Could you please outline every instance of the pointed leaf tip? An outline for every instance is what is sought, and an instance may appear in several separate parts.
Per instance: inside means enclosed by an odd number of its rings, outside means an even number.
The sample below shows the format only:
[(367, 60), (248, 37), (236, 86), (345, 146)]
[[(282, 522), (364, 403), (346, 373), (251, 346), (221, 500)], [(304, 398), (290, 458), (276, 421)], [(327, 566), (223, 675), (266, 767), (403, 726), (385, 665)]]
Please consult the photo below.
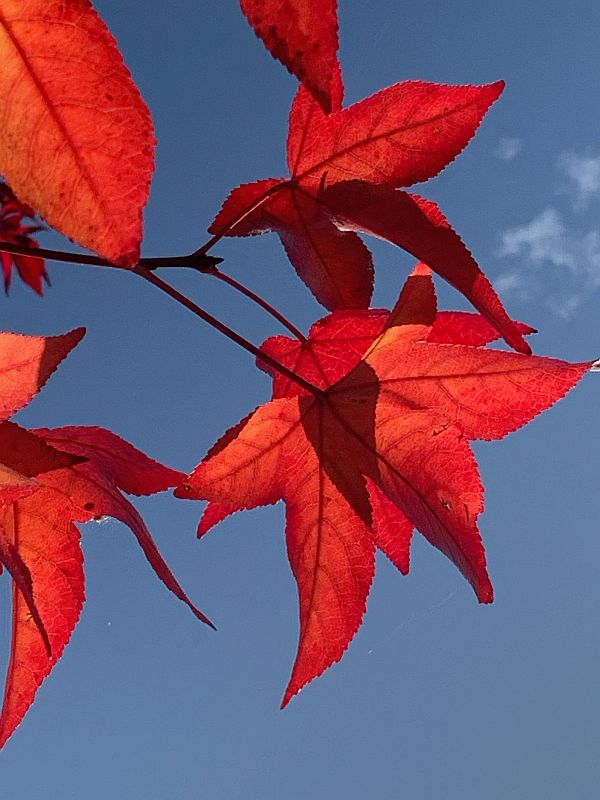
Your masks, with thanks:
[(29, 336), (13, 333), (0, 333), (0, 419), (6, 419), (29, 402), (43, 386), (61, 362), (78, 343), (85, 333), (85, 328), (78, 328), (65, 334), (50, 337), (36, 336)]
[(240, 0), (241, 9), (254, 31), (274, 58), (278, 60), (306, 86), (325, 113), (329, 113), (335, 105), (335, 74), (338, 67), (337, 57), (338, 39), (337, 0)]

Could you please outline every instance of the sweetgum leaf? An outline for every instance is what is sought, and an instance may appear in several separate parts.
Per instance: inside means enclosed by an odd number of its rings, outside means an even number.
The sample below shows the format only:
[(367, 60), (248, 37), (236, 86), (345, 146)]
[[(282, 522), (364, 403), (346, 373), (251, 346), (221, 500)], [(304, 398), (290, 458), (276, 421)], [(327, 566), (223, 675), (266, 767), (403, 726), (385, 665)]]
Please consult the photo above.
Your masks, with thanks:
[(287, 155), (291, 175), (306, 185), (317, 186), (325, 173), (328, 184), (355, 178), (396, 187), (407, 186), (434, 177), (463, 150), (475, 133), (485, 113), (502, 92), (504, 85), (502, 81), (482, 86), (453, 86), (416, 81), (406, 81), (389, 87), (349, 107), (327, 116), (315, 114), (309, 117), (292, 110), (291, 119), (299, 123), (288, 136)]
[(140, 515), (121, 493), (150, 494), (173, 486), (183, 478), (181, 474), (154, 461), (111, 432), (98, 428), (73, 427), (51, 430), (27, 431), (12, 423), (4, 423), (0, 428), (0, 461), (10, 469), (35, 477), (35, 491), (0, 508), (0, 527), (4, 533), (0, 541), (0, 559), (8, 568), (14, 580), (13, 603), (13, 637), (2, 712), (0, 716), (0, 747), (5, 743), (33, 701), (35, 693), (60, 656), (78, 619), (84, 600), (83, 560), (79, 545), (80, 535), (73, 522), (82, 523), (105, 516), (112, 516), (130, 527), (150, 564), (161, 581), (205, 623), (212, 624), (191, 602), (164, 561)]
[[(343, 654), (362, 619), (373, 572), (373, 549), (378, 546), (402, 572), (408, 572), (410, 543), (413, 527), (452, 561), (471, 584), (480, 602), (492, 602), (493, 594), (477, 520), (483, 508), (483, 490), (468, 438), (498, 438), (522, 425), (557, 400), (591, 367), (591, 363), (577, 364), (483, 348), (494, 332), (476, 315), (462, 315), (458, 319), (437, 313), (429, 270), (420, 264), (408, 281), (393, 311), (335, 312), (313, 326), (306, 343), (278, 337), (266, 341), (264, 350), (316, 387), (314, 393), (275, 376), (274, 397), (223, 436), (176, 491), (177, 496), (210, 501), (201, 523), (202, 533), (234, 511), (284, 501), (287, 507), (286, 534), (289, 558), (298, 585), (300, 614), (300, 637), (297, 656), (282, 705)], [(458, 341), (479, 336), (481, 347), (453, 343), (454, 334)]]
[(306, 86), (326, 113), (335, 108), (334, 75), (337, 69), (338, 29), (336, 0), (239, 0), (242, 10), (255, 32), (271, 53), (277, 59)]
[[(330, 310), (369, 307), (373, 281), (372, 259), (354, 232), (368, 232), (392, 242), (416, 256), (464, 294), (511, 345), (521, 352), (530, 352), (519, 329), (508, 316), (491, 285), (472, 256), (435, 204), (394, 189), (435, 176), (468, 144), (486, 112), (502, 91), (502, 82), (483, 86), (450, 86), (417, 82), (399, 83), (345, 109), (339, 108), (327, 116), (304, 87), (300, 87), (291, 109), (287, 147), (291, 179), (267, 179), (238, 187), (230, 194), (210, 228), (211, 234), (241, 236), (277, 231), (298, 274), (320, 302)], [(336, 72), (336, 95), (342, 96), (341, 76)]]
[(210, 625), (210, 621), (192, 604), (161, 556), (140, 515), (120, 491), (138, 495), (151, 494), (178, 484), (184, 475), (154, 461), (112, 432), (96, 427), (69, 427), (53, 430), (28, 431), (14, 423), (3, 420), (31, 399), (66, 355), (82, 338), (84, 331), (80, 329), (61, 336), (45, 338), (6, 333), (0, 335), (0, 570), (5, 566), (13, 581), (13, 618), (11, 651), (0, 718), (0, 748), (6, 742), (32, 703), (37, 689), (60, 657), (78, 619), (84, 600), (84, 580), (80, 536), (74, 522), (82, 523), (108, 515), (129, 525), (154, 571), (171, 592), (188, 605), (198, 618)]
[(113, 37), (87, 0), (2, 0), (0, 7), (0, 112), (4, 121), (0, 147), (0, 172), (5, 176), (18, 198), (41, 214), (50, 226), (114, 263), (128, 268), (137, 262), (142, 234), (142, 209), (146, 203), (153, 166), (154, 137), (150, 115), (120, 55)]

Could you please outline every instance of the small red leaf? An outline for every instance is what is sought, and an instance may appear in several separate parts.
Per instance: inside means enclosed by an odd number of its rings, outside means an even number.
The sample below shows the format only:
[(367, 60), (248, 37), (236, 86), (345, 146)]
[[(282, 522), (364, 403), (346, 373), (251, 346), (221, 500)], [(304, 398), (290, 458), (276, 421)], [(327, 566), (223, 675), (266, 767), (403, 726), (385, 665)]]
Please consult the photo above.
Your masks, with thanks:
[[(41, 229), (38, 225), (23, 224), (24, 217), (34, 217), (34, 211), (27, 205), (18, 201), (11, 189), (6, 183), (0, 182), (0, 239), (5, 242), (28, 247), (37, 247), (37, 241), (31, 237), (32, 233)], [(37, 293), (42, 296), (43, 292), (42, 280), (49, 284), (49, 278), (43, 259), (36, 256), (13, 255), (6, 252), (0, 252), (5, 292), (8, 293), (10, 286), (13, 266), (15, 266), (21, 279)]]
[(72, 522), (84, 522), (106, 515), (119, 519), (130, 527), (157, 575), (176, 596), (188, 605), (200, 620), (212, 624), (189, 600), (165, 563), (142, 519), (133, 506), (120, 494), (119, 487), (138, 494), (149, 494), (173, 486), (183, 475), (155, 462), (109, 431), (97, 428), (65, 428), (52, 431), (27, 431), (9, 421), (0, 424), (0, 534), (0, 562), (6, 566), (14, 581), (13, 602), (13, 635), (3, 708), (0, 718), (0, 748), (10, 735), (33, 701), (37, 689), (59, 658), (77, 621), (84, 599), (83, 573), (78, 531)]

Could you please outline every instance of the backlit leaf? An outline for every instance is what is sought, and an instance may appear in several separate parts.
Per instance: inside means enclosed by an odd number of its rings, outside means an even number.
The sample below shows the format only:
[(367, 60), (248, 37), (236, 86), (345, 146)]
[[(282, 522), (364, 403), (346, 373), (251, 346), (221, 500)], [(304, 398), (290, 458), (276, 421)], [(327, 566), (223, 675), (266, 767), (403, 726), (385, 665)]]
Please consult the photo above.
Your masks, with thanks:
[(0, 113), (4, 122), (0, 144), (0, 169), (19, 199), (40, 213), (50, 226), (118, 265), (129, 267), (137, 263), (142, 232), (142, 209), (146, 202), (153, 165), (154, 136), (149, 112), (120, 56), (113, 37), (87, 0), (0, 0)]

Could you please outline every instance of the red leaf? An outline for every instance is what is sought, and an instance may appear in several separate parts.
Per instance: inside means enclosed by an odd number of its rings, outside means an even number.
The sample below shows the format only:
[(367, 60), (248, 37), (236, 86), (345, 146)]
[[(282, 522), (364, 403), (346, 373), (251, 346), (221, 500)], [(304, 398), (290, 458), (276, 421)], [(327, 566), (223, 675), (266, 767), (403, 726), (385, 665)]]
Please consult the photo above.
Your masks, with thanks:
[[(440, 344), (429, 340), (436, 328), (435, 302), (428, 270), (419, 264), (403, 291), (393, 312), (336, 312), (314, 325), (306, 343), (278, 337), (266, 341), (265, 350), (316, 387), (313, 395), (276, 375), (273, 398), (224, 435), (176, 492), (177, 496), (209, 500), (202, 531), (234, 511), (273, 503), (282, 498), (287, 506), (286, 535), (290, 560), (298, 585), (300, 608), (300, 637), (298, 652), (283, 704), (342, 655), (362, 619), (373, 570), (373, 547), (378, 545), (403, 572), (408, 572), (410, 540), (414, 526), (458, 567), (472, 585), (480, 602), (491, 602), (493, 594), (476, 519), (483, 509), (483, 489), (467, 438), (493, 438), (517, 428), (561, 397), (591, 365), (572, 365), (555, 360), (460, 345)], [(457, 330), (482, 333), (480, 323), (463, 319)]]
[(36, 337), (10, 333), (0, 333), (0, 420), (7, 418), (30, 401), (44, 384), (58, 365), (82, 338), (85, 332), (84, 328), (78, 328), (66, 334), (53, 337)]
[(46, 0), (3, 0), (0, 12), (0, 56), (3, 67), (0, 77), (0, 113), (7, 122), (0, 143), (0, 172), (6, 177), (19, 199), (33, 207), (55, 229), (118, 265), (129, 267), (137, 263), (142, 232), (142, 209), (146, 202), (153, 165), (154, 137), (149, 113), (120, 56), (113, 37), (87, 0), (65, 0), (59, 3)]
[(396, 244), (420, 259), (468, 298), (502, 335), (509, 344), (520, 352), (530, 353), (530, 348), (524, 340), (517, 325), (509, 318), (493, 288), (460, 238), (450, 226), (435, 204), (418, 197), (383, 186), (376, 186), (360, 181), (339, 183), (324, 192), (322, 200), (343, 225), (350, 225)]
[[(6, 183), (0, 182), (0, 240), (13, 244), (32, 247), (37, 247), (37, 242), (30, 234), (40, 229), (38, 225), (23, 225), (23, 217), (33, 217), (34, 213), (30, 207), (18, 201), (11, 189)], [(49, 277), (43, 259), (33, 256), (12, 255), (6, 252), (0, 252), (5, 292), (8, 293), (10, 287), (13, 265), (15, 266), (22, 280), (41, 296), (43, 293), (42, 280), (49, 284)]]
[(45, 483), (69, 496), (78, 510), (77, 521), (84, 522), (104, 516), (110, 516), (124, 523), (131, 529), (154, 572), (172, 593), (187, 605), (198, 619), (213, 627), (212, 623), (189, 599), (163, 559), (140, 515), (127, 499), (122, 495), (120, 490), (137, 494), (151, 494), (174, 486), (182, 479), (182, 473), (169, 469), (150, 459), (131, 445), (109, 431), (94, 427), (68, 427), (51, 430), (38, 428), (34, 433), (60, 451), (88, 459), (75, 465), (70, 470), (56, 472), (46, 478)]
[(452, 86), (415, 81), (408, 81), (393, 85), (349, 107), (327, 117), (315, 115), (303, 119), (304, 125), (288, 137), (288, 162), (292, 176), (307, 186), (317, 187), (325, 176), (329, 184), (354, 178), (395, 187), (406, 186), (434, 177), (463, 150), (475, 133), (484, 115), (503, 90), (503, 82), (480, 86)]
[[(298, 274), (319, 301), (327, 308), (366, 308), (369, 304), (373, 287), (373, 267), (370, 253), (356, 234), (339, 230), (332, 222), (325, 210), (312, 197), (281, 180), (270, 179), (239, 187), (231, 193), (210, 229), (211, 234), (226, 231), (228, 236), (246, 236), (271, 231), (278, 233), (287, 254)], [(277, 187), (281, 188), (253, 212), (244, 214), (251, 206)], [(234, 222), (243, 214), (241, 222)]]
[[(229, 196), (210, 229), (213, 234), (232, 236), (277, 231), (296, 270), (320, 302), (329, 309), (368, 308), (372, 287), (372, 262), (352, 230), (373, 233), (409, 251), (461, 291), (517, 351), (530, 352), (517, 326), (509, 318), (489, 281), (435, 204), (393, 189), (435, 176), (466, 146), (487, 110), (503, 89), (502, 82), (479, 87), (408, 82), (394, 85), (346, 109), (338, 109), (327, 117), (304, 88), (300, 87), (291, 109), (287, 149), (291, 180), (269, 179), (240, 187)], [(341, 77), (336, 72), (336, 96), (342, 97)]]
[[(77, 621), (84, 599), (84, 582), (78, 532), (72, 522), (83, 522), (106, 515), (115, 517), (131, 528), (156, 574), (176, 596), (185, 602), (200, 620), (212, 624), (189, 600), (165, 563), (141, 517), (119, 490), (148, 495), (175, 485), (182, 475), (155, 462), (109, 431), (97, 428), (68, 428), (30, 432), (6, 421), (0, 426), (0, 478), (4, 477), (8, 496), (4, 498), (4, 489), (0, 486), (0, 499), (13, 502), (0, 507), (0, 561), (6, 565), (14, 580), (13, 603), (13, 636), (0, 725), (0, 747), (6, 741), (33, 701), (36, 691), (60, 656)], [(13, 496), (19, 473), (29, 496)], [(27, 477), (34, 479), (29, 487)]]
[(332, 97), (334, 76), (337, 66), (338, 33), (336, 0), (240, 0), (241, 8), (256, 33), (273, 56), (286, 66), (288, 70), (307, 86), (327, 114), (336, 105)]
[(13, 587), (13, 620), (11, 654), (6, 680), (4, 702), (0, 719), (0, 748), (4, 744), (19, 723), (33, 701), (36, 691), (60, 656), (79, 617), (84, 599), (84, 583), (79, 533), (64, 511), (65, 499), (50, 489), (41, 488), (34, 494), (0, 510), (0, 522), (11, 545), (18, 553), (30, 573), (35, 603), (48, 636), (51, 651), (49, 655), (24, 594), (19, 589), (16, 581)]
[[(49, 277), (43, 259), (33, 256), (27, 256), (15, 255), (13, 260), (18, 273), (21, 279), (39, 295), (43, 295), (43, 282), (50, 286)], [(33, 247), (37, 246), (36, 240), (30, 240)]]

